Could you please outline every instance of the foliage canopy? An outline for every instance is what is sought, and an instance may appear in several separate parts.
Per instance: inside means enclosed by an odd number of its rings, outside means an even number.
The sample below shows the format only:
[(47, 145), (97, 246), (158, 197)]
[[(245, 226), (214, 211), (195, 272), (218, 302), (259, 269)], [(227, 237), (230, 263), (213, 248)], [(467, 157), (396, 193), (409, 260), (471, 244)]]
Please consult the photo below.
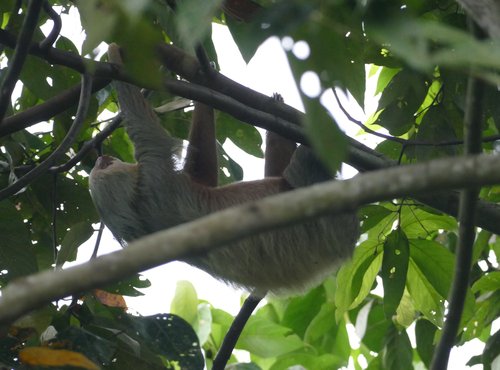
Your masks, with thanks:
[[(138, 0), (26, 1), (4, 0), (0, 2), (0, 95), (0, 188), (0, 223), (0, 287), (6, 287), (18, 278), (53, 268), (76, 259), (78, 248), (94, 234), (99, 219), (89, 196), (87, 178), (97, 156), (97, 149), (127, 161), (133, 161), (133, 148), (123, 129), (105, 130), (102, 117), (118, 111), (109, 81), (126, 75), (113, 69), (97, 51), (102, 43), (118, 42), (127, 52), (127, 76), (139, 85), (153, 90), (148, 98), (156, 107), (173, 100), (176, 95), (204, 101), (230, 113), (218, 112), (218, 143), (230, 140), (249, 154), (262, 158), (261, 136), (253, 126), (237, 121), (235, 115), (270, 129), (245, 110), (203, 94), (207, 87), (265, 113), (271, 113), (294, 124), (300, 116), (307, 139), (333, 171), (345, 160), (362, 172), (389, 165), (417, 163), (477, 151), (494, 152), (500, 135), (500, 42), (471, 31), (465, 11), (454, 1), (358, 1), (182, 0)], [(322, 285), (299, 297), (271, 299), (252, 316), (236, 347), (250, 353), (251, 363), (240, 363), (232, 356), (231, 369), (289, 369), (298, 367), (316, 370), (342, 368), (350, 362), (358, 369), (410, 369), (422, 364), (429, 369), (436, 345), (442, 335), (455, 268), (456, 253), (463, 240), (456, 218), (459, 201), (456, 191), (412, 196), (362, 206), (359, 211), (363, 234), (352, 259)], [(209, 368), (233, 317), (199, 298), (190, 283), (180, 283), (169, 315), (159, 306), (157, 316), (138, 317), (127, 314), (122, 296), (137, 296), (149, 283), (137, 275), (92, 292), (74, 292), (73, 300), (47, 304), (15, 321), (0, 337), (0, 366), (7, 368), (26, 368), (195, 369)], [(217, 53), (210, 37), (212, 21), (227, 26), (246, 62), (268, 37), (280, 37), (297, 84), (306, 72), (314, 72), (321, 84), (320, 96), (301, 95), (307, 113), (303, 116), (292, 110), (273, 111), (262, 97), (227, 82), (212, 86), (185, 71), (161, 69), (167, 57), (158, 58), (158, 44), (173, 44), (191, 56), (199, 43), (217, 66)], [(481, 364), (488, 370), (500, 356), (499, 332), (491, 332), (500, 311), (500, 239), (499, 185), (481, 188), (477, 208), (477, 232), (471, 245), (470, 278), (459, 286), (464, 293), (464, 307), (453, 342), (456, 346), (477, 338), (486, 344), (483, 353), (469, 359), (469, 364)], [(378, 108), (365, 122), (350, 121), (361, 126), (360, 135), (380, 136), (374, 152), (345, 136), (319, 101), (331, 88), (349, 93), (360, 106), (364, 107), (369, 81), (375, 81)], [(72, 135), (77, 108), (80, 76), (84, 71), (92, 76), (94, 91), (77, 135)], [(186, 139), (190, 112), (177, 110), (161, 115), (163, 125), (175, 136)], [(71, 21), (67, 14), (77, 9), (85, 35), (83, 45), (58, 33), (58, 23)], [(243, 168), (220, 148), (220, 184), (242, 180)], [(467, 149), (467, 114), (480, 123), (468, 129), (482, 135), (476, 149)], [(348, 327), (354, 324), (360, 347), (350, 345)], [(308, 45), (305, 58), (293, 50), (299, 42)], [(15, 191), (8, 187), (26, 175), (29, 181)], [(45, 161), (49, 165), (35, 177), (31, 171)], [(191, 90), (180, 85), (177, 74), (190, 81)], [(467, 92), (472, 80), (480, 86), (481, 92)], [(352, 155), (352, 147), (364, 152), (365, 157)], [(51, 157), (59, 146), (65, 148), (59, 156)], [(474, 111), (474, 98), (480, 103)]]

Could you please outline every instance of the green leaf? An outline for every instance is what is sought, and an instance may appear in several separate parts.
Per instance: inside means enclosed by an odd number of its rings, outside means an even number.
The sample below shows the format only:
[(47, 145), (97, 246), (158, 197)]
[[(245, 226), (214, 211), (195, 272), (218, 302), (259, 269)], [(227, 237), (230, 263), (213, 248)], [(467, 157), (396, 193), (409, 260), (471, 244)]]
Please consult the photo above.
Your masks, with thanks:
[[(438, 143), (442, 141), (448, 141), (457, 140), (458, 138), (455, 132), (454, 122), (461, 120), (461, 116), (458, 112), (454, 113), (452, 108), (439, 105), (432, 105), (425, 113), (419, 125), (418, 132), (414, 139), (432, 143)], [(459, 154), (459, 147), (448, 145), (436, 146), (420, 146), (414, 147), (415, 156), (419, 161), (423, 161), (448, 156), (453, 156)]]
[(401, 229), (396, 229), (388, 236), (384, 244), (384, 249), (381, 274), (384, 290), (384, 311), (387, 318), (391, 318), (396, 312), (404, 292), (409, 260), (409, 244), (405, 234)]
[(486, 331), (486, 335), (489, 336), (491, 323), (499, 317), (500, 313), (500, 291), (497, 290), (492, 293), (489, 293), (486, 297), (481, 297), (481, 300), (478, 301), (474, 310), (474, 315), (470, 316), (464, 327), (461, 340), (464, 342), (479, 337)]
[(304, 336), (304, 342), (313, 347), (320, 353), (334, 353), (338, 360), (342, 360), (347, 365), (351, 351), (346, 325), (344, 319), (337, 323), (333, 320), (335, 312), (335, 307), (333, 302), (326, 302), (321, 308), (317, 315), (311, 321)]
[(86, 54), (91, 52), (104, 40), (108, 39), (112, 34), (114, 29), (119, 21), (119, 13), (114, 5), (108, 2), (107, 6), (100, 6), (99, 0), (88, 0), (86, 1), (80, 1), (76, 3), (81, 18), (81, 22), (86, 31), (86, 38), (83, 44), (83, 53)]
[(401, 227), (409, 239), (424, 238), (428, 237), (429, 233), (441, 230), (456, 230), (457, 226), (457, 222), (455, 218), (447, 215), (436, 213), (431, 213), (427, 210), (421, 208), (409, 207), (403, 207), (400, 218), (401, 218)]
[(381, 71), (378, 77), (376, 89), (374, 93), (375, 94), (383, 93), (388, 85), (395, 75), (397, 75), (401, 70), (402, 69), (398, 69), (386, 67), (381, 67)]
[(263, 159), (263, 153), (261, 148), (262, 144), (262, 137), (257, 129), (253, 126), (245, 124), (222, 112), (219, 112), (217, 116), (217, 138), (219, 142), (223, 143), (226, 139), (230, 139), (235, 145), (249, 154)]
[(264, 33), (260, 32), (255, 32), (255, 25), (251, 23), (239, 22), (234, 20), (230, 17), (226, 17), (226, 24), (232, 36), (235, 41), (239, 51), (245, 62), (249, 63), (252, 58), (255, 54), (259, 46), (267, 39), (268, 35)]
[(187, 50), (191, 50), (197, 43), (206, 38), (207, 34), (211, 31), (211, 23), (212, 19), (223, 0), (206, 0), (202, 2), (194, 0), (185, 0), (178, 3), (177, 6), (175, 21), (179, 37), (183, 45)]
[(189, 323), (194, 327), (198, 321), (198, 299), (196, 291), (193, 285), (188, 281), (181, 281), (177, 282), (175, 294), (171, 304), (170, 310), (172, 314), (176, 314), (185, 320)]
[(425, 365), (429, 368), (435, 348), (434, 342), (435, 334), (438, 328), (429, 321), (424, 319), (421, 319), (416, 322), (415, 329), (416, 345), (416, 349), (421, 359)]
[(493, 271), (487, 273), (474, 283), (472, 287), (472, 292), (476, 293), (480, 292), (484, 293), (486, 292), (500, 290), (500, 271)]
[(197, 336), (190, 326), (179, 316), (163, 314), (145, 317), (141, 317), (127, 316), (126, 333), (141, 343), (141, 350), (149, 350), (156, 354), (162, 356), (169, 361), (177, 361), (182, 368), (197, 370), (201, 370), (204, 366), (204, 362)]
[(408, 328), (414, 321), (417, 316), (418, 316), (410, 296), (406, 288), (402, 297), (399, 305), (396, 311), (396, 315), (394, 317), (393, 322), (398, 325), (402, 328)]
[(151, 282), (139, 274), (135, 274), (125, 279), (123, 279), (116, 283), (112, 285), (107, 286), (104, 290), (116, 294), (134, 297), (141, 296), (145, 294), (140, 291), (136, 289), (138, 288), (143, 289), (151, 286)]
[[(35, 249), (32, 244), (29, 231), (26, 223), (24, 223), (20, 211), (8, 200), (4, 200), (0, 202), (0, 233), (1, 237), (0, 246), (0, 282), (3, 282), (33, 273), (38, 270), (37, 263), (35, 257)], [(17, 206), (23, 208), (22, 203)]]
[(432, 71), (436, 65), (458, 68), (470, 68), (471, 66), (487, 68), (500, 69), (500, 43), (477, 39), (467, 32), (433, 20), (413, 19), (407, 17), (404, 19), (400, 18), (390, 21), (379, 22), (378, 24), (371, 24), (367, 27), (369, 34), (377, 40), (390, 45), (390, 50), (402, 58), (412, 67), (427, 72)]
[(405, 158), (404, 155), (401, 159), (401, 155), (403, 151), (403, 149), (402, 145), (391, 140), (385, 140), (376, 146), (376, 150), (377, 152), (386, 156), (391, 159), (395, 160), (400, 160)]
[(262, 370), (262, 368), (253, 363), (234, 363), (226, 366), (225, 370)]
[(344, 161), (347, 155), (347, 140), (345, 135), (339, 128), (335, 121), (321, 104), (319, 99), (309, 99), (303, 95), (303, 101), (306, 108), (306, 126), (307, 133), (315, 152), (331, 172), (332, 174), (337, 172), (340, 168), (341, 163)]
[(354, 251), (352, 259), (343, 265), (337, 273), (337, 290), (335, 294), (335, 303), (337, 307), (336, 317), (339, 321), (345, 312), (358, 306), (370, 292), (381, 265), (382, 259), (381, 248), (378, 241), (369, 239), (357, 246)]
[(489, 242), (493, 234), (490, 232), (486, 230), (481, 230), (477, 235), (476, 241), (474, 243), (472, 264), (476, 263), (485, 252), (488, 251), (489, 247)]
[(356, 318), (356, 334), (360, 337), (363, 344), (367, 346), (369, 350), (378, 353), (383, 349), (385, 334), (391, 324), (391, 321), (387, 320), (384, 313), (383, 306), (376, 300), (372, 300), (361, 308)]
[(325, 292), (323, 286), (316, 287), (318, 288), (313, 289), (303, 296), (295, 297), (291, 298), (287, 305), (282, 319), (281, 324), (293, 330), (295, 334), (296, 334), (303, 338), (308, 327), (312, 319), (317, 315), (325, 301)]
[(392, 325), (389, 328), (386, 334), (385, 343), (382, 360), (384, 370), (390, 370), (413, 369), (412, 359), (413, 357), (413, 352), (409, 338), (405, 330), (399, 332), (396, 327)]
[(212, 321), (211, 338), (214, 342), (218, 348), (222, 342), (222, 341), (234, 319), (231, 315), (224, 311), (220, 309), (212, 308), (211, 311)]
[(410, 239), (410, 251), (411, 259), (415, 264), (424, 274), (426, 278), (443, 298), (447, 298), (453, 275), (454, 267), (454, 257), (452, 253), (440, 244), (434, 241), (418, 239)]
[(427, 91), (426, 82), (421, 75), (415, 73), (407, 70), (402, 70), (394, 76), (388, 85), (384, 90), (380, 99), (378, 110), (383, 109), (381, 113), (377, 118), (375, 124), (385, 127), (392, 135), (399, 136), (405, 134), (415, 123), (415, 114), (425, 98)]
[(308, 343), (313, 343), (319, 340), (328, 332), (335, 328), (335, 321), (330, 319), (334, 316), (335, 307), (332, 303), (328, 302), (322, 304), (320, 310), (309, 323), (309, 324), (304, 334), (304, 341)]
[(489, 369), (493, 368), (493, 362), (499, 358), (500, 354), (500, 330), (494, 333), (488, 340), (485, 346), (482, 356), (483, 362), (485, 369)]
[[(408, 278), (408, 288), (416, 308), (423, 312), (429, 320), (438, 326), (442, 326), (443, 312), (444, 308), (443, 303), (447, 298), (452, 279), (454, 268), (454, 255), (440, 244), (429, 240), (420, 240), (411, 239), (410, 242), (411, 247), (410, 252), (411, 257)], [(474, 315), (474, 299), (470, 290), (468, 290), (462, 320), (464, 322)]]
[(211, 312), (210, 305), (206, 303), (199, 303), (197, 309), (197, 315), (198, 319), (196, 331), (201, 345), (205, 344), (209, 338), (211, 333), (212, 327), (212, 316)]
[(65, 343), (70, 343), (77, 351), (82, 353), (93, 362), (97, 364), (111, 365), (117, 348), (117, 344), (110, 340), (96, 335), (83, 328), (79, 328), (71, 326), (57, 333), (56, 342)]
[(87, 222), (83, 221), (72, 226), (65, 236), (61, 244), (61, 248), (57, 255), (56, 262), (56, 266), (62, 266), (66, 262), (75, 260), (77, 255), (77, 251), (79, 247), (93, 235), (94, 231), (91, 224)]
[(237, 344), (237, 348), (246, 350), (258, 356), (266, 358), (276, 357), (302, 348), (304, 344), (297, 335), (291, 334), (291, 330), (283, 326), (277, 324), (258, 316), (252, 316), (243, 331)]
[(379, 224), (383, 219), (392, 214), (392, 211), (380, 205), (367, 205), (362, 207), (360, 211), (360, 217), (362, 221), (361, 233), (367, 232), (369, 230), (373, 227)]
[(227, 154), (222, 145), (218, 145), (218, 163), (221, 170), (219, 170), (218, 184), (221, 186), (231, 183), (243, 180), (243, 175), (244, 175), (242, 167)]
[(270, 370), (293, 369), (295, 368), (300, 369), (307, 369), (324, 370), (339, 369), (347, 365), (345, 361), (344, 361), (335, 354), (325, 354), (321, 355), (301, 353), (295, 353), (290, 355), (279, 358), (270, 368)]

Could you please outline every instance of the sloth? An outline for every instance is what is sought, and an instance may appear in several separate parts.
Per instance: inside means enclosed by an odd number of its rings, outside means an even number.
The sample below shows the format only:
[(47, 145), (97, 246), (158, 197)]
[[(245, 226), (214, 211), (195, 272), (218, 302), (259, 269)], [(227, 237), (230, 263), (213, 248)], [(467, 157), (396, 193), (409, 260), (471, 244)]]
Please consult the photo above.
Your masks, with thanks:
[[(195, 102), (187, 152), (183, 168), (179, 168), (178, 154), (183, 142), (169, 135), (161, 125), (156, 114), (136, 86), (117, 80), (114, 84), (117, 91), (119, 105), (124, 118), (124, 126), (134, 146), (137, 163), (131, 164), (109, 156), (100, 156), (90, 174), (90, 189), (93, 200), (103, 221), (122, 245), (148, 234), (191, 221), (222, 209), (331, 179), (333, 178), (307, 146), (296, 144), (274, 133), (267, 133), (265, 178), (257, 181), (245, 181), (217, 187), (218, 169), (213, 108)], [(245, 238), (201, 255), (186, 257), (184, 261), (205, 271), (217, 278), (233, 285), (253, 291), (262, 296), (269, 292), (279, 295), (297, 294), (317, 285), (351, 255), (359, 234), (359, 224), (355, 211), (337, 215), (327, 215), (314, 220), (284, 227)], [(122, 64), (119, 47), (111, 44), (107, 55), (111, 63)]]

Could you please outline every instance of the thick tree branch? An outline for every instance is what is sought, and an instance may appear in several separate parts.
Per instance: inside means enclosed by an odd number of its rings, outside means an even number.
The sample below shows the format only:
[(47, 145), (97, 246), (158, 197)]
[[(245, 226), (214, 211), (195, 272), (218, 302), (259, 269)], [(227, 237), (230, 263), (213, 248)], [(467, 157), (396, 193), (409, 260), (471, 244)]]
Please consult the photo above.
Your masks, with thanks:
[[(84, 73), (89, 70), (93, 71), (93, 75), (96, 77), (109, 78), (109, 76), (113, 76), (115, 73), (111, 64), (103, 62), (99, 62), (86, 58), (84, 58), (74, 53), (51, 47), (46, 47), (42, 48), (38, 43), (27, 43), (29, 53), (45, 60), (51, 64), (65, 66), (74, 70), (80, 73)], [(3, 29), (0, 29), (0, 43), (13, 49), (16, 47), (17, 43), (15, 35)]]
[(4, 327), (22, 315), (53, 300), (115, 281), (135, 273), (167, 262), (207, 251), (253, 234), (319, 216), (351, 210), (363, 204), (405, 196), (409, 194), (463, 187), (469, 188), (500, 183), (500, 157), (495, 155), (482, 155), (460, 159), (454, 158), (435, 160), (427, 163), (405, 166), (367, 173), (345, 181), (332, 181), (292, 191), (222, 211), (179, 226), (150, 235), (130, 244), (127, 248), (93, 260), (85, 264), (60, 271), (46, 271), (11, 282), (2, 292), (0, 299), (0, 325)]
[(292, 107), (277, 101), (265, 95), (255, 91), (232, 80), (216, 71), (209, 74), (203, 73), (203, 69), (198, 60), (175, 46), (164, 44), (158, 47), (158, 51), (162, 62), (168, 69), (189, 81), (209, 88), (231, 97), (247, 106), (251, 107), (263, 112), (269, 113), (297, 125), (301, 125), (304, 120), (304, 114), (296, 109)]

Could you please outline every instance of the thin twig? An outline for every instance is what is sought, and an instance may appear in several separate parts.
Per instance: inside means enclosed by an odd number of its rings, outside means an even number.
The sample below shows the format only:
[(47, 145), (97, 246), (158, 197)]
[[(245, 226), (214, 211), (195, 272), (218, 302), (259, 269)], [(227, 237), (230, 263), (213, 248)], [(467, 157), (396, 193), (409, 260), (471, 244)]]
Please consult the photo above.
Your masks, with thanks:
[(97, 256), (104, 228), (105, 224), (101, 220), (97, 236), (96, 241), (93, 252), (91, 256), (91, 259), (95, 259)]
[(53, 253), (53, 257), (54, 267), (57, 259), (57, 231), (57, 187), (58, 173), (51, 174), (53, 178), (52, 191), (52, 233)]
[(405, 145), (408, 141), (408, 140), (381, 133), (373, 130), (368, 127), (360, 121), (354, 118), (345, 108), (341, 102), (335, 88), (332, 88), (333, 93), (336, 100), (337, 104), (343, 113), (348, 119), (350, 121), (355, 124), (361, 128), (366, 132), (375, 136), (399, 143)]
[[(413, 140), (404, 139), (381, 133), (373, 130), (368, 127), (360, 121), (354, 118), (345, 108), (342, 104), (335, 89), (332, 89), (338, 105), (341, 110), (348, 120), (358, 126), (366, 132), (375, 136), (401, 144), (405, 146), (432, 146), (436, 147), (447, 146), (463, 145), (465, 140), (458, 140), (460, 139), (453, 140), (430, 142), (429, 141)], [(481, 139), (481, 143), (492, 142), (500, 140), (500, 134), (496, 134), (494, 135), (488, 136)]]
[(53, 45), (57, 39), (60, 33), (62, 26), (62, 22), (60, 17), (58, 13), (54, 11), (49, 2), (46, 0), (43, 3), (44, 11), (47, 13), (54, 24), (52, 29), (48, 36), (40, 43), (40, 48), (45, 49)]
[(10, 103), (12, 92), (17, 82), (29, 50), (30, 43), (36, 27), (43, 2), (39, 0), (30, 0), (16, 46), (12, 57), (9, 61), (8, 68), (4, 79), (0, 87), (0, 123), (5, 115), (5, 114)]
[(64, 164), (58, 166), (54, 166), (49, 169), (50, 172), (64, 172), (68, 171), (72, 168), (85, 157), (88, 152), (94, 148), (98, 147), (116, 128), (118, 128), (122, 121), (122, 117), (120, 114), (113, 118), (113, 119), (102, 131), (89, 141), (85, 142), (77, 154)]

